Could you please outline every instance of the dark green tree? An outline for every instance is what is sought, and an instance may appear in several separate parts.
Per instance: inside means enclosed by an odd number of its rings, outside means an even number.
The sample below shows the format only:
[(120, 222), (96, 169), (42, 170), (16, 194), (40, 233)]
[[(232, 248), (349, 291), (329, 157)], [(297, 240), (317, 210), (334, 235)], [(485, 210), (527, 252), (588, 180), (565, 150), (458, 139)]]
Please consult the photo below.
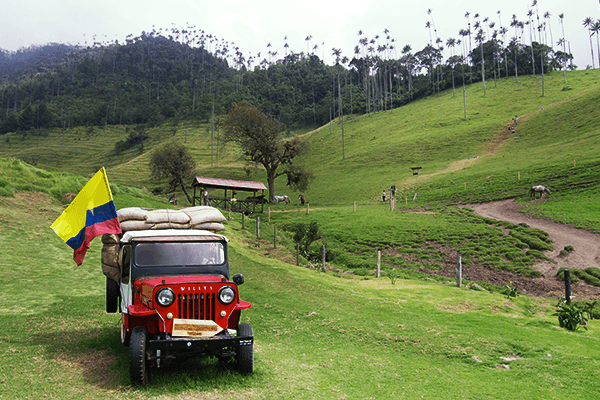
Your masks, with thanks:
[(35, 127), (36, 125), (35, 116), (33, 111), (31, 107), (27, 106), (21, 113), (18, 120), (19, 124), (19, 129), (25, 131)]
[(195, 163), (187, 148), (182, 144), (178, 142), (168, 142), (156, 149), (151, 155), (149, 163), (152, 179), (160, 181), (166, 181), (170, 192), (180, 187), (184, 193), (189, 203), (192, 203), (192, 198), (188, 193), (185, 186), (186, 181), (191, 182), (194, 176)]
[(237, 143), (241, 148), (244, 158), (253, 163), (262, 165), (266, 169), (270, 201), (274, 201), (275, 189), (275, 179), (280, 176), (286, 175), (288, 179), (288, 185), (299, 190), (305, 190), (312, 178), (311, 174), (293, 162), (307, 149), (307, 143), (296, 137), (289, 139), (283, 137), (283, 131), (285, 127), (280, 121), (264, 113), (254, 106), (246, 103), (234, 104), (224, 119), (224, 141)]

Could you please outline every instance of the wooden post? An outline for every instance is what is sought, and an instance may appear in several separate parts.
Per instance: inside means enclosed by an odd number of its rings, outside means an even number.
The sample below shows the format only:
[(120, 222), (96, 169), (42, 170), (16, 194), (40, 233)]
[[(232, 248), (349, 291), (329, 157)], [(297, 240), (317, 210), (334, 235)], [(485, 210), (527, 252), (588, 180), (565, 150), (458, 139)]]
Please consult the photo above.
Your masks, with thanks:
[(278, 247), (277, 246), (277, 228), (278, 227), (274, 226), (274, 248)]
[(256, 222), (256, 231), (257, 239), (260, 239), (260, 217), (257, 217)]
[(381, 250), (378, 250), (377, 255), (377, 278), (380, 278), (381, 272)]
[(565, 296), (567, 304), (567, 305), (571, 305), (571, 285), (570, 274), (570, 270), (566, 269), (564, 270), (565, 290)]
[(467, 188), (467, 185), (465, 181), (464, 186), (464, 190), (468, 189)]
[(268, 222), (270, 223), (271, 210), (269, 206), (268, 208), (268, 214), (267, 212), (268, 216)]
[(407, 197), (406, 195), (405, 200), (406, 206), (408, 204), (407, 201)]
[(573, 166), (576, 167), (576, 161), (574, 158), (573, 162)]
[(326, 251), (324, 243), (322, 246), (322, 269), (324, 273), (326, 270), (325, 266), (326, 258)]
[(300, 244), (298, 241), (296, 248), (296, 265), (299, 266), (299, 252)]
[(455, 271), (457, 274), (457, 287), (461, 287), (462, 285), (462, 259), (460, 255), (459, 257), (458, 263), (458, 267)]
[(231, 208), (229, 205), (228, 210), (228, 220), (231, 220)]
[(245, 214), (246, 213), (242, 212), (242, 229), (245, 229)]
[(518, 172), (518, 180), (520, 180), (520, 172)]
[(353, 204), (353, 212), (356, 212), (356, 201), (354, 201)]

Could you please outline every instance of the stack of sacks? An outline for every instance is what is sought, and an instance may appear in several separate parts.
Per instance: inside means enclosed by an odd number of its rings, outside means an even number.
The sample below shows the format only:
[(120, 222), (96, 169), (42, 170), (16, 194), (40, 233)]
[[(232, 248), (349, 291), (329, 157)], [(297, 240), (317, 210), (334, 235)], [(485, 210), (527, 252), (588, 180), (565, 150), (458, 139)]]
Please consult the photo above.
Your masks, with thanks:
[(102, 271), (105, 276), (117, 282), (119, 281), (120, 277), (121, 251), (120, 240), (121, 235), (113, 234), (104, 234), (102, 237), (103, 246), (101, 255)]
[[(225, 230), (223, 223), (226, 219), (218, 209), (206, 206), (196, 206), (175, 210), (168, 209), (146, 210), (137, 207), (121, 208), (117, 213), (121, 226), (122, 232), (142, 230), (177, 229), (197, 229), (217, 232)], [(118, 282), (120, 275), (121, 256), (120, 235), (106, 234), (102, 236), (103, 247), (101, 259), (103, 272), (105, 276)]]
[(138, 207), (123, 208), (117, 211), (122, 230), (123, 232), (139, 230), (174, 229), (198, 229), (216, 232), (225, 230), (225, 226), (222, 224), (226, 219), (219, 210), (212, 207), (204, 206), (197, 206), (184, 208), (180, 210), (162, 209), (146, 211)]

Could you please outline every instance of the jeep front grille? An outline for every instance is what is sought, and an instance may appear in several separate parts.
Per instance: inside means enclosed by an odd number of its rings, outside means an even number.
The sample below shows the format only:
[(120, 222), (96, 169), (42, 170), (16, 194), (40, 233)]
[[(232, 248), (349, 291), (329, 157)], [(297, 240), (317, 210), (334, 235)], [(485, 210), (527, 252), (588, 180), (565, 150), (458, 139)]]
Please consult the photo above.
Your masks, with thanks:
[(177, 318), (186, 319), (215, 320), (215, 299), (216, 295), (213, 293), (195, 293), (191, 294), (177, 294), (177, 309), (179, 314)]

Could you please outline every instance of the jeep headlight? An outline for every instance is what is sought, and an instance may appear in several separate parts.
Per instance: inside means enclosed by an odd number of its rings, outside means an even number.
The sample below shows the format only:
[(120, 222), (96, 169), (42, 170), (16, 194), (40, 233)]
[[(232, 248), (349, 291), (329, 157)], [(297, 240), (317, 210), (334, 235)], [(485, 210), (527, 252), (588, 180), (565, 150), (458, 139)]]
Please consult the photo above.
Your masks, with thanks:
[(161, 288), (156, 294), (156, 300), (159, 305), (165, 307), (172, 305), (175, 299), (175, 295), (172, 289), (165, 287), (166, 288)]
[(232, 303), (235, 299), (236, 296), (235, 291), (231, 286), (224, 286), (219, 290), (218, 295), (219, 300), (221, 303), (226, 305)]

